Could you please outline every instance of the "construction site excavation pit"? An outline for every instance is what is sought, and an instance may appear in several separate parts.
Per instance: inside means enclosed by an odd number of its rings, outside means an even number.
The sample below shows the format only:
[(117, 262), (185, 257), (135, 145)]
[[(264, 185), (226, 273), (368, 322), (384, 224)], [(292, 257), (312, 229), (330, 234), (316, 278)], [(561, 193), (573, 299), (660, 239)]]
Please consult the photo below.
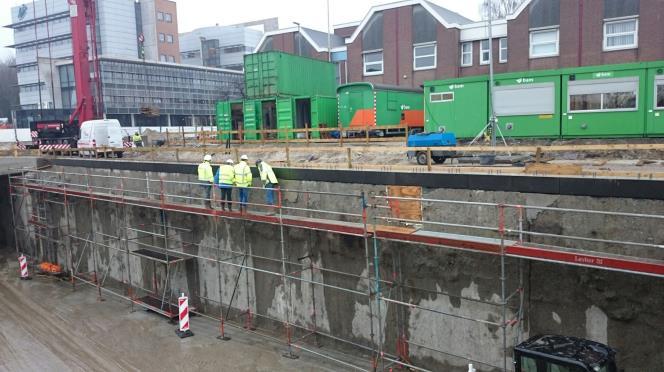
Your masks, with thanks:
[[(479, 371), (513, 370), (513, 346), (537, 334), (556, 334), (574, 336), (607, 344), (617, 351), (617, 363), (623, 371), (655, 371), (664, 369), (664, 261), (662, 221), (664, 217), (664, 181), (510, 175), (430, 174), (274, 168), (281, 185), (275, 206), (266, 206), (264, 190), (250, 189), (248, 212), (221, 211), (218, 188), (211, 209), (205, 207), (204, 188), (196, 182), (196, 164), (148, 163), (54, 158), (49, 165), (5, 176), (4, 200), (9, 200), (13, 247), (6, 248), (4, 274), (11, 291), (43, 292), (46, 285), (55, 294), (45, 306), (78, 301), (88, 304), (75, 311), (104, 314), (106, 326), (129, 317), (137, 328), (145, 324), (174, 343), (204, 343), (207, 351), (225, 353), (231, 345), (259, 342), (250, 349), (267, 348), (268, 365), (254, 364), (244, 370), (380, 370), (467, 371), (470, 363)], [(44, 260), (61, 266), (64, 281), (27, 283), (13, 276), (15, 253), (27, 256), (33, 270)], [(177, 319), (178, 296), (188, 296), (194, 337), (180, 341), (167, 320)], [(153, 312), (134, 318), (124, 305)], [(98, 346), (109, 354), (121, 349), (101, 340)], [(130, 329), (122, 340), (133, 343)], [(146, 353), (145, 358), (159, 359), (158, 353)], [(216, 336), (231, 337), (227, 342), (216, 340)], [(197, 368), (215, 369), (212, 363)], [(218, 363), (207, 355), (206, 362)], [(31, 293), (26, 300), (37, 301)]]

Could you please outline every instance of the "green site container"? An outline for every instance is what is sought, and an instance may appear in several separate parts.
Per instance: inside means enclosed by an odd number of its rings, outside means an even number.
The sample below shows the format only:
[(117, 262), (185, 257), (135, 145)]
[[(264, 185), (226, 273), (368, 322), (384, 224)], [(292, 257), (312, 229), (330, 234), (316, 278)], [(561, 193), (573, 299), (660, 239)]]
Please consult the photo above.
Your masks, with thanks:
[(488, 80), (486, 76), (464, 78), (425, 82), (424, 86), (425, 96), (425, 122), (424, 128), (426, 132), (441, 132), (454, 133), (457, 138), (472, 139), (482, 132), (488, 122), (489, 113)]
[(335, 95), (336, 84), (336, 68), (333, 63), (281, 52), (265, 52), (245, 55), (244, 63), (246, 96), (250, 99), (296, 96), (313, 96), (318, 95), (331, 96)]
[[(300, 134), (293, 133), (287, 134), (286, 130), (301, 128), (337, 127), (337, 105), (335, 97), (319, 96), (300, 96), (302, 97), (274, 98), (269, 98), (258, 100), (234, 101), (222, 101), (217, 103), (217, 130), (222, 131), (237, 130), (242, 129), (246, 130), (279, 129), (278, 133), (269, 133), (265, 137), (284, 139), (288, 136), (292, 138), (303, 137), (304, 133)], [(260, 133), (245, 133), (244, 139), (260, 139)], [(312, 132), (310, 138), (320, 138), (319, 132)], [(228, 139), (228, 134), (218, 135), (219, 139)], [(237, 140), (237, 134), (232, 137)]]
[(423, 108), (424, 103), (422, 90), (375, 84), (365, 82), (342, 85), (337, 88), (338, 109), (339, 121), (344, 128), (352, 127), (381, 126), (399, 126), (407, 113), (419, 111), (420, 122), (419, 126), (422, 126)]
[(556, 138), (560, 136), (561, 113), (560, 108), (560, 73), (556, 71), (530, 71), (522, 73), (516, 73), (500, 74), (495, 76), (494, 85), (493, 99), (496, 103), (494, 107), (500, 133), (505, 137)]
[[(219, 101), (216, 106), (216, 124), (218, 132), (236, 130), (243, 127), (243, 101)], [(229, 138), (229, 134), (218, 134), (217, 139), (220, 140), (226, 140)], [(237, 135), (233, 135), (234, 138), (237, 138)]]
[(646, 135), (650, 137), (659, 137), (664, 136), (664, 62), (660, 62), (648, 63), (647, 73), (646, 100)]
[(648, 95), (646, 91), (646, 64), (630, 64), (628, 65), (616, 65), (585, 67), (566, 69), (562, 71), (562, 137), (567, 138), (596, 137), (636, 137), (645, 135), (645, 108)]
[[(260, 128), (260, 100), (245, 100), (243, 107), (243, 115), (244, 123), (243, 130), (247, 131), (251, 131), (256, 130)], [(244, 132), (244, 140), (254, 140), (258, 138), (258, 133), (250, 133)]]

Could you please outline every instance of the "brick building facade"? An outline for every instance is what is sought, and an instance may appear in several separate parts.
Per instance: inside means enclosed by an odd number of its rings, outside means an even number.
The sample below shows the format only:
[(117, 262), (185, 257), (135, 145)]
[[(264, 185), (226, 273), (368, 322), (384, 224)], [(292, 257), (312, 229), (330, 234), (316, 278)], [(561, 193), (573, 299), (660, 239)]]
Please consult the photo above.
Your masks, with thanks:
[[(513, 14), (504, 19), (493, 22), (492, 32), (493, 36), (492, 51), (496, 73), (660, 60), (664, 60), (664, 2), (659, 0), (527, 0)], [(488, 26), (486, 21), (475, 22), (426, 0), (405, 0), (372, 7), (362, 21), (335, 27), (334, 36), (344, 40), (347, 77), (348, 82), (362, 81), (418, 88), (424, 81), (477, 75), (488, 74)], [(299, 54), (295, 50), (297, 29), (272, 36), (271, 49)], [(311, 57), (320, 58), (326, 57), (312, 48)], [(337, 45), (336, 52), (344, 48)]]

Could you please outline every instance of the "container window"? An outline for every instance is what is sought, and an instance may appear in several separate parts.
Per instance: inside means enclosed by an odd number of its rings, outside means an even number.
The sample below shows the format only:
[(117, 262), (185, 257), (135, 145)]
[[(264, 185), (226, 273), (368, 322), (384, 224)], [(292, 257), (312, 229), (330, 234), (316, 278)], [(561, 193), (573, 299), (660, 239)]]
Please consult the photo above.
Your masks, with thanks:
[(629, 20), (611, 21), (606, 21), (604, 24), (604, 42), (603, 47), (605, 51), (627, 49), (636, 48), (638, 45), (638, 19), (627, 19)]
[(664, 82), (656, 85), (656, 108), (664, 109)]
[(366, 53), (363, 55), (364, 67), (364, 76), (375, 75), (379, 75), (383, 73), (383, 51)]
[(508, 48), (507, 39), (506, 37), (504, 38), (500, 38), (499, 41), (499, 62), (502, 63), (506, 63), (508, 59)]
[(569, 111), (573, 112), (586, 111), (632, 111), (637, 109), (638, 101), (638, 91), (639, 79), (635, 77), (633, 78), (599, 79), (597, 80), (575, 81), (569, 82)]
[(532, 31), (530, 33), (530, 58), (539, 58), (544, 57), (557, 56), (559, 52), (559, 29), (555, 29)]
[(439, 93), (431, 93), (430, 96), (430, 102), (434, 103), (455, 101), (454, 100), (454, 92), (443, 92)]
[(413, 64), (415, 70), (420, 70), (431, 69), (436, 68), (437, 51), (437, 47), (436, 43), (428, 43), (430, 44), (419, 45), (415, 45), (413, 49), (414, 60)]
[(364, 51), (378, 50), (383, 48), (383, 16), (382, 12), (376, 12), (371, 18), (365, 27), (363, 31), (362, 38), (362, 46)]
[(494, 98), (495, 102), (494, 109), (497, 116), (541, 115), (555, 114), (555, 86), (553, 82), (535, 84), (521, 85), (502, 86), (494, 88)]
[(489, 64), (490, 60), (490, 52), (489, 41), (488, 39), (486, 40), (481, 40), (480, 43), (480, 59), (479, 64), (484, 65)]
[(473, 59), (472, 55), (473, 51), (473, 47), (472, 42), (465, 42), (461, 44), (461, 66), (472, 66), (473, 64)]

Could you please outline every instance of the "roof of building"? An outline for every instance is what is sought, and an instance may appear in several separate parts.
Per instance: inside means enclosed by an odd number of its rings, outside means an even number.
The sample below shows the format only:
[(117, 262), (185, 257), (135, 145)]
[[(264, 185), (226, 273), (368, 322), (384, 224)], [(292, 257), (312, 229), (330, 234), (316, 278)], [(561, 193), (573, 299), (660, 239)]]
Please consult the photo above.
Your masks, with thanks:
[[(304, 27), (291, 27), (265, 33), (255, 49), (255, 52), (259, 51), (265, 41), (268, 37), (281, 34), (294, 33), (300, 32), (302, 35), (317, 52), (328, 52), (328, 33)], [(335, 52), (335, 49), (341, 49), (345, 50), (345, 43), (344, 38), (334, 34), (330, 34), (330, 41), (331, 51)]]
[[(404, 0), (400, 1), (373, 6), (365, 16), (354, 31), (352, 35), (345, 40), (347, 44), (355, 41), (374, 14), (381, 11), (408, 6), (419, 5), (425, 9), (446, 28), (456, 28), (464, 30), (468, 29), (471, 30), (469, 39), (476, 37), (474, 30), (479, 30), (486, 29), (486, 21), (473, 21), (457, 13), (436, 4), (428, 0)], [(533, 0), (525, 0), (514, 13), (508, 16), (507, 20), (515, 19), (530, 3)], [(498, 25), (505, 24), (505, 19), (495, 21)], [(497, 36), (505, 36), (503, 35), (494, 35)], [(506, 34), (506, 27), (502, 27), (505, 29)]]
[(457, 24), (461, 25), (474, 22), (474, 21), (467, 18), (457, 13), (445, 8), (438, 5), (430, 1), (424, 1), (431, 6), (431, 8), (450, 24)]

